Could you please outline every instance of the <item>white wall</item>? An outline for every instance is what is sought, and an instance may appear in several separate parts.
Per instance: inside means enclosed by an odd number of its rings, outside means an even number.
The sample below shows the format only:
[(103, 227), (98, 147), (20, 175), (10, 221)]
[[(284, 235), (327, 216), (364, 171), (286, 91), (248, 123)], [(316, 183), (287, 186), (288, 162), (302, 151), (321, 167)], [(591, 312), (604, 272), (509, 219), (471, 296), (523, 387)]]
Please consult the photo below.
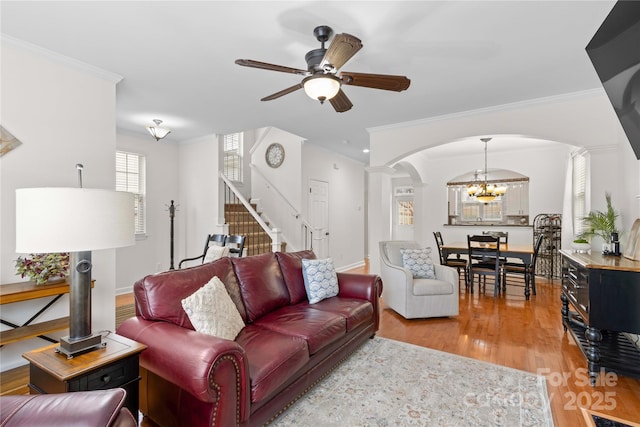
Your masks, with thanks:
[[(1, 85), (2, 125), (24, 144), (1, 158), (1, 190), (0, 225), (2, 237), (0, 249), (0, 276), (3, 284), (25, 280), (15, 275), (14, 261), (18, 255), (15, 251), (15, 189), (24, 187), (77, 186), (76, 163), (84, 164), (84, 187), (113, 189), (115, 184), (115, 108), (117, 76), (85, 69), (78, 62), (3, 38), (1, 54)], [(93, 252), (93, 277), (96, 281), (93, 293), (92, 315), (94, 332), (104, 329), (113, 330), (115, 323), (115, 249)], [(21, 356), (23, 352), (49, 344), (38, 338), (2, 347), (1, 371), (27, 363)], [(2, 305), (2, 317), (20, 325), (47, 301), (43, 299), (30, 302)], [(66, 296), (38, 320), (47, 320), (68, 314), (68, 300)]]
[(224, 222), (222, 215), (220, 182), (219, 173), (221, 160), (217, 135), (210, 135), (204, 137), (182, 142), (178, 146), (178, 198), (175, 202), (179, 205), (176, 215), (176, 232), (180, 237), (176, 244), (175, 251), (175, 260), (201, 255), (207, 235), (218, 231), (218, 226)]
[[(146, 237), (137, 239), (135, 246), (116, 249), (116, 294), (131, 292), (132, 285), (138, 280), (149, 274), (168, 270), (170, 266), (170, 221), (168, 209), (172, 199), (177, 205), (178, 201), (178, 144), (162, 140), (157, 142), (152, 137), (117, 133), (117, 150), (144, 155), (146, 159), (146, 210), (147, 232)], [(177, 249), (180, 238), (179, 230), (182, 217), (182, 207), (178, 206), (174, 221), (174, 265), (176, 269), (180, 258)]]
[(304, 217), (308, 217), (306, 198), (308, 194), (308, 183), (311, 178), (329, 183), (329, 255), (338, 269), (350, 268), (363, 265), (365, 256), (364, 241), (365, 231), (364, 166), (360, 163), (321, 148), (312, 144), (304, 144), (302, 159), (302, 180), (305, 199), (303, 210)]
[[(630, 158), (631, 150), (613, 110), (603, 91), (594, 91), (521, 103), (381, 128), (371, 129), (371, 158), (369, 196), (371, 271), (376, 273), (379, 267), (377, 241), (389, 239), (388, 218), (384, 212), (390, 206), (386, 203), (390, 189), (391, 176), (388, 167), (410, 155), (426, 148), (473, 136), (506, 134), (528, 136), (587, 148), (591, 154), (592, 186), (592, 209), (604, 209), (604, 190), (611, 191), (615, 205), (622, 213), (624, 220), (623, 226), (627, 229), (632, 221), (627, 219), (638, 217), (637, 184), (626, 185), (621, 182), (627, 177), (638, 177), (640, 162)], [(503, 156), (492, 156), (491, 167), (515, 170), (547, 184), (544, 190), (531, 184), (531, 213), (562, 211), (564, 174), (566, 169), (566, 154), (561, 151), (543, 159), (528, 152), (525, 156), (514, 153)], [(443, 190), (446, 179), (478, 167), (479, 158), (475, 159), (461, 154), (460, 161), (438, 164), (434, 162), (430, 167), (419, 169), (421, 175), (426, 169), (425, 202), (438, 207), (439, 213), (434, 215), (428, 212), (422, 221), (434, 225), (443, 224), (446, 213), (446, 194)], [(424, 228), (420, 241), (431, 242), (429, 226)], [(521, 161), (520, 170), (507, 165)], [(454, 171), (453, 167), (460, 167), (460, 171)], [(440, 195), (437, 188), (443, 189)]]

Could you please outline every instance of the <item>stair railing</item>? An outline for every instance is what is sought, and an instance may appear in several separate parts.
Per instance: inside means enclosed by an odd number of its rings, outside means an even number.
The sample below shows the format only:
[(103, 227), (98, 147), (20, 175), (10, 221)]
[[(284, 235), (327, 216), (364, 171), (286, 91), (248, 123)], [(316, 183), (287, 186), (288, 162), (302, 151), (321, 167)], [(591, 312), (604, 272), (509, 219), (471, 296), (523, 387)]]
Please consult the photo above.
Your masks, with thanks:
[(270, 228), (258, 213), (229, 179), (220, 171), (219, 175), (225, 185), (225, 203), (237, 203), (242, 204), (260, 226), (269, 236), (271, 240), (271, 246), (273, 252), (281, 251), (282, 247), (282, 241), (281, 232), (276, 228)]

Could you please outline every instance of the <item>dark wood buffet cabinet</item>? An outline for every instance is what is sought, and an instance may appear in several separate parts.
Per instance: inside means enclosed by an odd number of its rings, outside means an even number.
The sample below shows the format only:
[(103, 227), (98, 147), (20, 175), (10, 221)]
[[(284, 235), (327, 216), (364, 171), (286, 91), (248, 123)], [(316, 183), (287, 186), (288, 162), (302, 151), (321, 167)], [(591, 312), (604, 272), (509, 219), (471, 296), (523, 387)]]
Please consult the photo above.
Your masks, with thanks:
[(627, 376), (640, 378), (640, 349), (626, 333), (640, 334), (640, 262), (617, 256), (602, 255), (598, 253), (575, 253), (569, 250), (561, 250), (562, 260), (562, 319), (565, 332), (569, 329), (586, 357), (591, 385), (595, 385), (599, 372), (603, 369)]

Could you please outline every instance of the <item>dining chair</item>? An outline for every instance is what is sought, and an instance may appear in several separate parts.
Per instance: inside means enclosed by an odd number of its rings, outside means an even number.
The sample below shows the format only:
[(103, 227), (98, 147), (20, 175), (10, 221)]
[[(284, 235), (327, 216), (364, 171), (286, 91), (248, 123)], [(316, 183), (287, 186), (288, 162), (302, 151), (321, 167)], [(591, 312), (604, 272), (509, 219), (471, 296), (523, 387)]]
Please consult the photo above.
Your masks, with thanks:
[(184, 262), (192, 261), (201, 260), (203, 263), (208, 251), (211, 246), (225, 246), (227, 237), (227, 235), (223, 234), (209, 234), (206, 239), (204, 248), (202, 253), (198, 256), (184, 259), (179, 262), (178, 266), (179, 270)]
[(474, 276), (478, 274), (478, 288), (480, 291), (480, 277), (482, 276), (486, 292), (486, 276), (494, 276), (494, 298), (500, 291), (501, 268), (502, 262), (500, 258), (500, 238), (489, 235), (467, 235), (467, 241), (469, 261), (469, 272), (470, 292), (473, 293), (474, 289)]
[(534, 244), (534, 251), (529, 265), (523, 262), (507, 262), (502, 264), (502, 277), (503, 287), (510, 283), (507, 282), (507, 275), (518, 275), (524, 277), (525, 298), (529, 300), (530, 291), (536, 296), (535, 273), (535, 268), (538, 255), (544, 236), (544, 234), (538, 235)]
[(437, 247), (439, 252), (440, 264), (455, 268), (457, 269), (459, 276), (461, 276), (460, 271), (463, 270), (465, 289), (468, 289), (468, 276), (467, 265), (468, 263), (466, 259), (460, 257), (460, 254), (458, 254), (454, 257), (451, 255), (445, 258), (444, 253), (442, 247), (444, 244), (441, 232), (437, 231), (433, 232)]

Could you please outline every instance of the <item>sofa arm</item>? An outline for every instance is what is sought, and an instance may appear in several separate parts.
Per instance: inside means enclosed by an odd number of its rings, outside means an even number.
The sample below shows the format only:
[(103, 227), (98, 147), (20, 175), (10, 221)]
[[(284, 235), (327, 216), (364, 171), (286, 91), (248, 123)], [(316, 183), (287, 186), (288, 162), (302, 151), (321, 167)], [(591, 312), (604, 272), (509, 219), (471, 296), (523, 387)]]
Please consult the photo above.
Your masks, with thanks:
[(373, 302), (381, 296), (383, 284), (381, 278), (376, 275), (359, 274), (349, 273), (337, 273), (339, 288), (339, 297), (362, 299)]
[(127, 320), (117, 329), (117, 333), (146, 345), (147, 349), (141, 352), (140, 365), (176, 385), (204, 402), (218, 402), (218, 411), (233, 411), (218, 415), (218, 419), (232, 419), (237, 423), (247, 419), (249, 415), (250, 383), (248, 361), (243, 348), (236, 342), (205, 334), (170, 323), (144, 320), (138, 316)]

